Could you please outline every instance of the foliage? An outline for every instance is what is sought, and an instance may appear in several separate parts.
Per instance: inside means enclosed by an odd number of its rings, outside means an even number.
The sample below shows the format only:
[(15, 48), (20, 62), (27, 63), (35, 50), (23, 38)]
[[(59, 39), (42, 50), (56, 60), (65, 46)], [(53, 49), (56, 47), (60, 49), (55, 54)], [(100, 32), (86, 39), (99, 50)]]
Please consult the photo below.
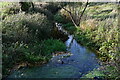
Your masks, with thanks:
[[(109, 68), (109, 73), (105, 75), (108, 78), (115, 78), (120, 76), (118, 76), (119, 72), (118, 65), (120, 60), (117, 58), (119, 57), (118, 52), (118, 38), (119, 30), (117, 24), (118, 19), (116, 18), (119, 17), (115, 14), (117, 14), (115, 6), (115, 4), (109, 3), (108, 4), (98, 5), (88, 7), (86, 11), (88, 12), (85, 14), (89, 15), (83, 20), (86, 20), (81, 22), (80, 28), (78, 28), (76, 33), (75, 36), (78, 42), (80, 42), (82, 44), (86, 45), (86, 46), (91, 48), (91, 47), (97, 50), (97, 53), (102, 61), (111, 62), (110, 64), (107, 64), (113, 68), (111, 69), (110, 70)], [(108, 69), (108, 67), (106, 66), (105, 66), (106, 68), (105, 73)], [(112, 73), (117, 73), (115, 74)], [(107, 75), (109, 74), (110, 76)], [(112, 64), (113, 64), (112, 66), (111, 64)]]
[[(91, 6), (88, 8), (87, 7), (86, 14), (89, 15), (90, 19), (91, 17), (97, 20), (105, 20), (107, 18), (115, 18), (117, 15), (117, 8), (116, 4), (109, 3), (105, 4), (107, 3), (102, 4), (104, 3), (100, 3), (103, 5), (99, 5)], [(98, 2), (98, 4), (99, 4), (99, 3)]]
[(76, 29), (72, 23), (65, 23), (67, 24), (63, 24), (63, 28), (69, 32), (70, 34), (74, 34), (72, 33), (76, 32), (77, 29)]
[(60, 8), (59, 5), (60, 3), (49, 2), (48, 5), (45, 6), (45, 10), (46, 9), (51, 12), (51, 13), (56, 14)]
[(46, 51), (45, 54), (51, 53), (57, 51), (66, 51), (66, 47), (65, 44), (64, 44), (59, 40), (49, 39), (44, 41), (43, 42), (43, 47), (42, 48)]
[(94, 78), (100, 79), (104, 79), (105, 77), (105, 75), (103, 71), (99, 71), (98, 69), (94, 69), (94, 70), (89, 72), (81, 78), (89, 78), (96, 79)]
[[(1, 14), (5, 15), (5, 16), (1, 22), (0, 22), (2, 29), (3, 48), (2, 53), (3, 51), (3, 57), (2, 55), (3, 63), (3, 77), (9, 74), (12, 68), (14, 68), (15, 65), (21, 63), (31, 64), (42, 63), (40, 64), (47, 62), (51, 57), (53, 52), (60, 51), (66, 51), (66, 47), (64, 43), (62, 41), (50, 38), (55, 38), (51, 35), (53, 30), (53, 21), (49, 21), (52, 20), (53, 16), (53, 15), (50, 10), (49, 12), (47, 9), (39, 8), (35, 8), (35, 10), (31, 12), (26, 13), (24, 12), (19, 12), (20, 6), (19, 6), (17, 2), (14, 7), (10, 4), (10, 7), (8, 7), (8, 5), (9, 3), (5, 3), (5, 5), (3, 8), (6, 10), (1, 12), (3, 13)], [(11, 61), (11, 62), (8, 61), (12, 60)], [(17, 10), (18, 12), (16, 12)]]
[(3, 20), (6, 16), (19, 13), (20, 9), (20, 7), (18, 3), (8, 2), (0, 2), (1, 9), (0, 10), (1, 13), (0, 14), (2, 17)]
[[(118, 35), (120, 32), (117, 23), (118, 21), (117, 8), (116, 4), (110, 3), (90, 3), (88, 8), (87, 8), (85, 13), (80, 23), (81, 23), (80, 27), (78, 28), (77, 29), (75, 33), (75, 37), (78, 42), (84, 45), (97, 51), (97, 55), (99, 56), (102, 61), (111, 62), (109, 65), (109, 67), (111, 63), (112, 64), (114, 65), (111, 65), (112, 69), (108, 69), (107, 65), (106, 68), (105, 72), (109, 72), (109, 74), (103, 76), (110, 78), (118, 78), (119, 70), (119, 64), (120, 60), (118, 59), (120, 55), (119, 54), (119, 46)], [(59, 13), (61, 15), (65, 17), (66, 17), (66, 19), (70, 20), (69, 14), (63, 9), (61, 9)], [(70, 25), (72, 24), (67, 23), (63, 24), (63, 26), (65, 29), (69, 31), (69, 27), (75, 27)], [(74, 5), (71, 5), (71, 9), (73, 6), (75, 9)], [(97, 71), (98, 74), (102, 72), (98, 71)], [(96, 70), (95, 72), (92, 73), (96, 73)], [(112, 74), (115, 73), (117, 74)], [(100, 5), (101, 4), (103, 5)], [(76, 8), (77, 10), (77, 7)], [(108, 76), (109, 75), (111, 76)]]
[(47, 15), (48, 20), (53, 20), (53, 13), (43, 7), (44, 8), (41, 8), (35, 7), (33, 13), (34, 11), (33, 15), (35, 13), (40, 13), (45, 15), (46, 17)]
[(87, 7), (88, 3), (88, 0), (83, 8), (84, 3), (80, 2), (79, 3), (73, 2), (68, 4), (63, 8), (60, 10), (61, 15), (65, 16), (67, 18), (65, 19), (71, 20), (72, 23), (73, 21), (74, 26), (77, 27), (80, 25), (80, 22), (85, 11)]
[[(47, 62), (51, 57), (51, 53), (58, 51), (65, 51), (66, 49), (65, 44), (59, 40), (51, 39), (51, 37), (54, 38), (54, 35), (60, 38), (64, 36), (63, 33), (57, 31), (51, 32), (53, 31), (52, 22), (48, 20), (53, 20), (53, 16), (54, 16), (54, 20), (63, 24), (64, 29), (73, 34), (74, 33), (77, 41), (86, 46), (91, 48), (91, 47), (95, 49), (99, 53), (97, 53), (100, 57), (100, 59), (109, 63), (111, 63), (106, 68), (105, 73), (107, 73), (106, 75), (98, 71), (93, 71), (87, 74), (86, 77), (93, 78), (97, 76), (105, 76), (109, 78), (112, 78), (119, 77), (119, 65), (120, 61), (119, 57), (120, 55), (118, 50), (120, 48), (118, 44), (119, 43), (118, 38), (120, 31), (118, 28), (117, 23), (118, 21), (116, 17), (117, 17), (117, 9), (115, 9), (115, 5), (111, 3), (107, 3), (103, 4), (104, 3), (99, 3), (95, 4), (91, 3), (87, 9), (85, 13), (84, 19), (82, 19), (80, 27), (76, 29), (70, 22), (70, 18), (68, 13), (66, 13), (62, 8), (58, 14), (55, 14), (60, 8), (57, 3), (50, 3), (44, 7), (42, 8), (34, 8), (36, 9), (32, 12), (26, 13), (19, 13), (20, 7), (18, 4), (13, 5), (13, 3), (10, 3), (4, 2), (4, 4), (0, 3), (0, 7), (2, 4), (3, 8), (0, 11), (1, 12), (3, 21), (0, 22), (1, 25), (3, 30), (2, 29), (3, 47), (3, 57), (2, 55), (3, 61), (3, 75), (4, 75), (8, 74), (11, 68), (16, 64), (20, 62), (27, 62), (33, 64), (37, 62)], [(78, 6), (73, 6), (75, 5), (70, 3), (69, 8), (67, 4), (66, 7), (70, 9), (70, 8), (74, 7), (76, 10), (81, 9), (78, 13), (82, 12), (82, 8)], [(27, 5), (28, 9), (31, 6)], [(60, 33), (63, 35), (62, 36), (58, 34)], [(80, 5), (82, 5), (81, 2)], [(74, 11), (71, 12), (74, 13)]]
[(32, 2), (19, 2), (19, 3), (21, 6), (21, 10), (27, 12), (28, 12), (31, 6)]
[(54, 15), (54, 20), (59, 23), (67, 23), (68, 22), (64, 16), (63, 16), (59, 13), (58, 13)]
[[(10, 16), (8, 16), (2, 21), (3, 35), (3, 39), (5, 43), (8, 38), (8, 41), (28, 41), (28, 43), (31, 38), (31, 41), (37, 38), (40, 40), (48, 38), (50, 35), (50, 31), (51, 33), (52, 26), (44, 15), (39, 13), (31, 15), (32, 14), (28, 14), (20, 13), (19, 14), (15, 14)], [(45, 35), (47, 36), (44, 36)]]
[[(41, 42), (35, 42), (31, 44), (30, 42), (30, 44), (26, 44), (22, 42), (18, 42), (10, 44), (5, 44), (4, 42), (3, 46), (4, 44), (3, 49), (3, 68), (4, 72), (3, 70), (3, 75), (5, 75), (9, 73), (9, 69), (11, 69), (14, 65), (18, 63), (23, 62), (34, 64), (37, 62), (39, 62), (39, 63), (48, 61), (51, 57), (51, 54), (56, 51), (66, 51), (66, 47), (64, 43), (58, 40), (50, 39), (46, 40), (45, 40)], [(9, 60), (12, 60), (10, 63)]]

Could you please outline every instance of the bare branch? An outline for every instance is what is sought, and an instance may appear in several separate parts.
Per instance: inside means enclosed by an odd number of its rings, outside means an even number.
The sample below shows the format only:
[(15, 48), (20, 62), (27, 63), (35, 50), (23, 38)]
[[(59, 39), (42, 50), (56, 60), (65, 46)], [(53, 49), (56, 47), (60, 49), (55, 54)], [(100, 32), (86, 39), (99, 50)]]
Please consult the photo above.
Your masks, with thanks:
[[(89, 2), (89, 0), (87, 0), (87, 2), (84, 9), (81, 14), (80, 17), (79, 22), (80, 22), (83, 15), (86, 9)], [(79, 25), (80, 25), (80, 24), (79, 23)]]
[(77, 24), (76, 24), (71, 12), (65, 8), (63, 7), (64, 10), (67, 11), (72, 21), (75, 26), (76, 28), (77, 26)]
[[(75, 5), (74, 3), (74, 6), (71, 8), (70, 6), (69, 9), (68, 9), (64, 7), (60, 7), (63, 9), (68, 12), (69, 15), (75, 27), (76, 27), (80, 26), (80, 22), (83, 15), (87, 7), (89, 0), (87, 0), (85, 7), (82, 12), (83, 13), (79, 14), (80, 10), (81, 9), (78, 10)], [(72, 9), (72, 10), (71, 11), (71, 9)], [(72, 13), (72, 11), (73, 11), (73, 12)]]

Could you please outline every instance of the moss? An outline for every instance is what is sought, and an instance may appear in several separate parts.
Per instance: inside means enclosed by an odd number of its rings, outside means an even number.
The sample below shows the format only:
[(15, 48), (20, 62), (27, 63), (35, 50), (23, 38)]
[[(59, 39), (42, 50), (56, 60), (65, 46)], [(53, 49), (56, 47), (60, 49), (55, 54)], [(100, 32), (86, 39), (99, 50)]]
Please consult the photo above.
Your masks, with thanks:
[(96, 69), (92, 70), (94, 71), (89, 72), (81, 78), (96, 78), (94, 77), (100, 78), (104, 78), (105, 76), (105, 74), (103, 72)]

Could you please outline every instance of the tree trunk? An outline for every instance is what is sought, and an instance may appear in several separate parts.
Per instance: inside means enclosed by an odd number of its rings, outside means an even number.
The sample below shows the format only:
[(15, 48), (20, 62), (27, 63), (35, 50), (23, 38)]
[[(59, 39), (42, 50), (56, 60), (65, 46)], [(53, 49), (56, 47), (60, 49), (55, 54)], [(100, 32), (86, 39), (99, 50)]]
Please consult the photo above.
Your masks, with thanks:
[(31, 4), (33, 11), (35, 11), (33, 2), (31, 2)]
[(89, 0), (87, 0), (87, 2), (84, 9), (81, 14), (80, 16), (79, 23), (79, 27), (80, 25), (81, 19), (87, 7), (88, 3)]
[[(80, 21), (81, 21), (81, 19), (87, 7), (89, 0), (87, 0), (85, 7), (82, 12), (80, 16), (79, 13), (80, 10), (78, 10), (78, 15), (77, 15), (77, 11), (75, 11), (75, 9), (74, 10), (71, 10), (71, 8), (69, 6), (70, 10), (67, 9), (63, 7), (62, 7), (66, 11), (67, 11), (70, 17), (72, 22), (77, 29), (78, 26), (80, 26)], [(73, 8), (77, 8), (73, 6)], [(72, 13), (72, 11), (74, 12)], [(77, 10), (77, 9), (76, 9)]]

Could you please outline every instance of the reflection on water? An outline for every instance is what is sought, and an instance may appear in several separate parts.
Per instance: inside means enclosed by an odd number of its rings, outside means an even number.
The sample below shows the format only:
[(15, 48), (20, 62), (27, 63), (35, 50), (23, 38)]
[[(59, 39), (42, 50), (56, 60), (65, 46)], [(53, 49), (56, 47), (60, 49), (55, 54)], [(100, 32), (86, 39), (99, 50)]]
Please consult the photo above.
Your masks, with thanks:
[(92, 52), (88, 50), (84, 47), (77, 43), (75, 39), (74, 40), (72, 35), (70, 35), (68, 40), (65, 43), (68, 48), (67, 50), (71, 53), (72, 53), (72, 55), (68, 57), (67, 54), (64, 54), (53, 57), (50, 62), (41, 66), (34, 67), (30, 68), (21, 69), (15, 72), (8, 77), (10, 78), (79, 78), (85, 74), (89, 71), (93, 70), (95, 68), (99, 67), (98, 60), (95, 54)]

